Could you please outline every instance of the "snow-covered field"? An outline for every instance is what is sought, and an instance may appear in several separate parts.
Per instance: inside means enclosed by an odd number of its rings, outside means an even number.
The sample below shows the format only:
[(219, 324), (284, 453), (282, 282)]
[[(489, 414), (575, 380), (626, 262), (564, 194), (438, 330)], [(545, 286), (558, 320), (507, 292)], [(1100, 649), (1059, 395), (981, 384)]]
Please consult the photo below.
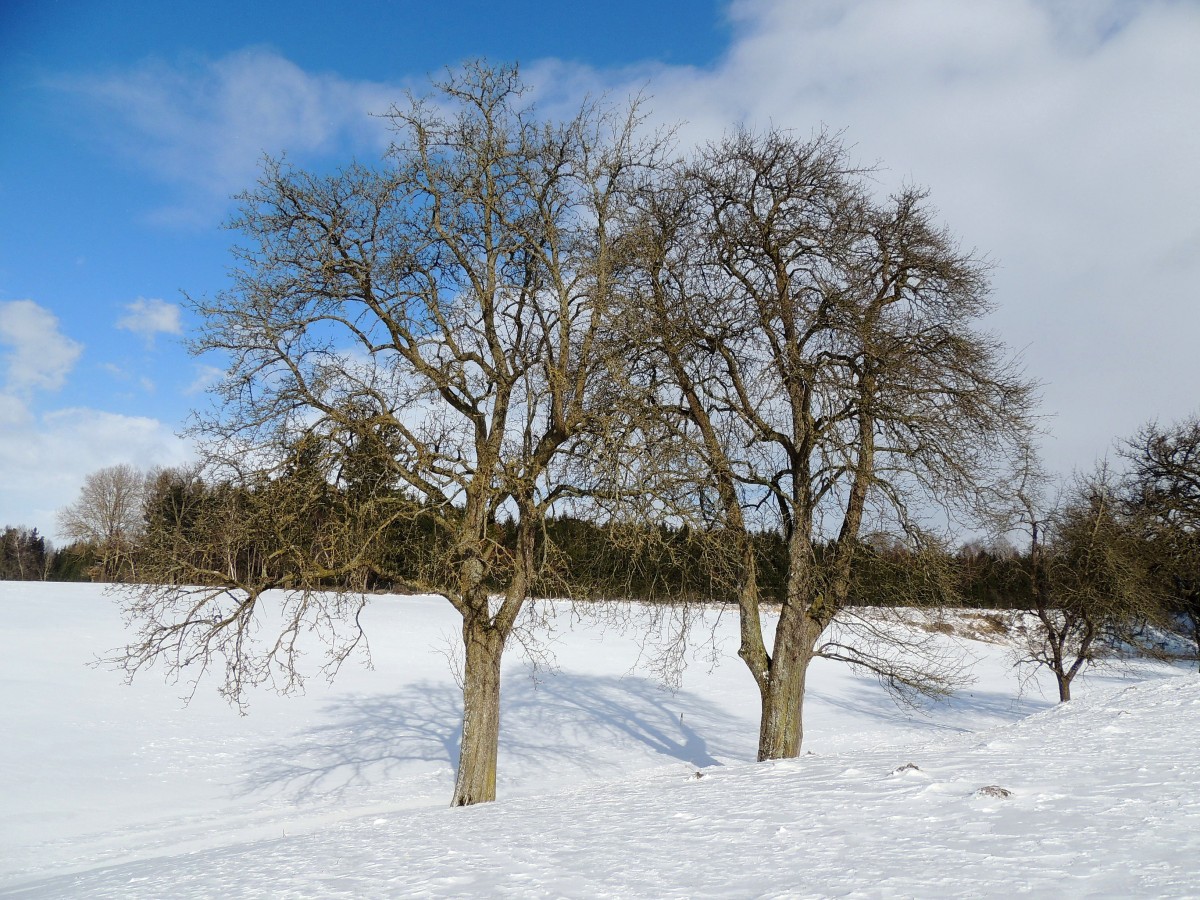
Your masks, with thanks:
[[(444, 654), (458, 626), (449, 604), (434, 598), (378, 597), (366, 617), (376, 668), (347, 667), (332, 685), (314, 679), (303, 697), (255, 694), (242, 718), (205, 683), (189, 706), (154, 672), (126, 687), (115, 672), (86, 664), (125, 640), (113, 601), (95, 586), (0, 583), (0, 895), (48, 897), (383, 896), (643, 897), (942, 896), (1200, 896), (1200, 680), (1186, 669), (1150, 664), (1088, 676), (1067, 708), (1028, 686), (1022, 695), (1003, 646), (971, 641), (976, 682), (951, 700), (913, 716), (895, 708), (879, 686), (835, 664), (816, 663), (806, 710), (806, 755), (795, 761), (755, 764), (757, 697), (736, 651), (736, 622), (727, 612), (716, 624), (718, 661), (695, 660), (674, 694), (641, 670), (635, 637), (560, 613), (553, 642), (559, 670), (533, 680), (514, 651), (506, 673), (498, 803), (467, 809), (449, 809), (460, 700)], [(979, 793), (991, 785), (1011, 792), (1004, 798)]]

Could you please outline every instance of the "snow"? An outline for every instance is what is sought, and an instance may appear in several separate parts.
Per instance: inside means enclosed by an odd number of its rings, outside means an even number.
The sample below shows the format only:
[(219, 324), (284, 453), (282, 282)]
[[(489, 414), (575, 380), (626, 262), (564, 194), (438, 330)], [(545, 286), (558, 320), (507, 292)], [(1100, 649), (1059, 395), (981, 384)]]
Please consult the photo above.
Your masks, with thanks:
[(665, 691), (641, 668), (636, 637), (557, 609), (553, 644), (559, 670), (532, 680), (517, 651), (506, 662), (498, 803), (450, 810), (460, 700), (444, 652), (458, 627), (451, 607), (439, 598), (375, 597), (366, 615), (375, 668), (348, 665), (332, 684), (313, 679), (302, 697), (255, 693), (243, 718), (203, 682), (190, 705), (154, 671), (125, 686), (116, 672), (87, 664), (125, 639), (114, 601), (94, 586), (0, 583), (0, 715), (7, 739), (0, 743), (0, 896), (45, 897), (380, 896), (642, 897), (925, 896), (1198, 896), (1200, 886), (1200, 750), (1200, 679), (1184, 669), (1146, 663), (1087, 676), (1065, 707), (1020, 685), (1004, 646), (971, 640), (976, 682), (950, 701), (913, 715), (896, 708), (877, 684), (818, 660), (806, 706), (805, 754), (797, 760), (756, 764), (757, 701), (751, 679), (736, 655), (736, 623), (730, 614), (709, 616), (717, 654), (710, 664), (702, 628), (693, 635), (700, 650), (677, 692)]

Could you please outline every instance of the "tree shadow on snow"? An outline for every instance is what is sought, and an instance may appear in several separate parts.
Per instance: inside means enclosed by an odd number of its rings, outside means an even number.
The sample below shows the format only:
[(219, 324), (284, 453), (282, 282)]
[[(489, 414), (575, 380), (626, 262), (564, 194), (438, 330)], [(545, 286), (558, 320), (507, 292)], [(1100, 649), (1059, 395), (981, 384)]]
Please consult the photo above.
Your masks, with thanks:
[(509, 741), (501, 737), (501, 756), (515, 754), (533, 761), (558, 752), (569, 759), (581, 746), (627, 744), (640, 744), (658, 755), (700, 767), (720, 764), (713, 754), (724, 756), (738, 755), (739, 746), (730, 739), (748, 724), (693, 693), (681, 691), (672, 694), (651, 681), (636, 677), (586, 677), (558, 674), (534, 684), (528, 679), (505, 689), (510, 692), (504, 704), (504, 714), (513, 726)]
[(351, 789), (378, 784), (417, 764), (417, 771), (439, 771), (457, 759), (460, 731), (454, 720), (461, 715), (461, 702), (454, 688), (422, 682), (390, 695), (343, 696), (326, 704), (322, 711), (325, 721), (288, 736), (286, 741), (255, 751), (257, 762), (246, 774), (241, 794), (272, 793), (298, 802), (320, 796), (339, 796)]
[(915, 730), (953, 731), (962, 733), (978, 731), (982, 722), (989, 723), (982, 727), (1011, 723), (1052, 706), (1039, 696), (1017, 696), (1010, 692), (982, 690), (974, 686), (959, 689), (947, 698), (936, 700), (920, 700), (912, 707), (901, 705), (878, 683), (864, 677), (861, 681), (861, 689), (849, 692), (843, 690), (827, 692), (819, 687), (810, 687), (805, 702), (805, 710), (816, 710), (823, 706), (834, 708), (871, 720), (903, 724)]
[[(643, 677), (586, 676), (559, 673), (539, 680), (510, 678), (503, 687), (499, 769), (503, 781), (516, 772), (525, 777), (551, 769), (567, 769), (598, 776), (622, 772), (631, 749), (698, 767), (720, 765), (716, 756), (743, 756), (754, 748), (745, 738), (757, 731), (757, 709), (752, 711), (753, 721), (737, 718), (691, 692), (670, 693)], [(259, 762), (247, 774), (241, 795), (270, 794), (298, 802), (320, 797), (334, 799), (353, 789), (377, 785), (404, 774), (443, 781), (457, 763), (461, 733), (461, 693), (451, 685), (420, 681), (391, 694), (342, 697), (328, 703), (323, 710), (326, 721), (288, 737), (286, 741), (257, 752)]]

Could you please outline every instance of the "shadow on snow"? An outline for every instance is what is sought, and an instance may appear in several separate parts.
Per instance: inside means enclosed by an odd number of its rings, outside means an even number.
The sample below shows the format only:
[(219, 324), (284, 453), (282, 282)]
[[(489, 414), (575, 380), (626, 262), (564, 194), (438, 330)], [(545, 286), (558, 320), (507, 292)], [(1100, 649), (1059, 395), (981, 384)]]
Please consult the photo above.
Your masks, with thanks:
[[(751, 720), (734, 717), (695, 694), (683, 690), (673, 694), (647, 679), (637, 677), (586, 676), (558, 673), (539, 680), (512, 678), (503, 686), (499, 768), (502, 782), (512, 780), (512, 771), (527, 776), (549, 770), (573, 770), (601, 776), (625, 771), (616, 761), (629, 755), (611, 752), (614, 746), (641, 747), (643, 754), (699, 767), (719, 765), (718, 757), (742, 757), (754, 747), (746, 742), (756, 732), (757, 708)], [(402, 775), (444, 781), (457, 763), (461, 733), (462, 694), (451, 685), (421, 681), (386, 695), (348, 696), (329, 702), (323, 711), (327, 721), (292, 735), (287, 741), (261, 750), (260, 762), (247, 773), (241, 795), (268, 793), (298, 802), (320, 797), (335, 799), (353, 789), (369, 787)]]

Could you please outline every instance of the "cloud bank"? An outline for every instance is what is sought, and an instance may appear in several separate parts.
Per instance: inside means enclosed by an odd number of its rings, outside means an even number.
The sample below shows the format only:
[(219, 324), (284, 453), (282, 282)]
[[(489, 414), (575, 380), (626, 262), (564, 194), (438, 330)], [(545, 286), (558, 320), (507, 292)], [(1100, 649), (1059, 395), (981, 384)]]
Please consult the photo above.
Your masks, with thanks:
[[(1180, 0), (738, 0), (726, 8), (733, 37), (723, 57), (708, 67), (647, 64), (608, 70), (545, 59), (524, 67), (545, 110), (569, 106), (585, 94), (647, 95), (655, 122), (677, 125), (681, 145), (713, 140), (734, 123), (792, 128), (803, 135), (824, 127), (840, 132), (862, 163), (881, 165), (874, 176), (882, 193), (910, 181), (926, 186), (952, 232), (996, 262), (993, 285), (998, 308), (989, 325), (1022, 354), (1029, 374), (1044, 382), (1049, 425), (1048, 464), (1059, 471), (1085, 465), (1148, 418), (1174, 419), (1193, 411), (1199, 394), (1191, 356), (1200, 325), (1200, 165), (1200, 123), (1195, 100), (1200, 92), (1200, 4)], [(199, 210), (226, 209), (228, 195), (252, 183), (260, 154), (285, 150), (300, 157), (344, 163), (354, 152), (372, 156), (387, 139), (380, 122), (366, 113), (383, 111), (400, 95), (399, 86), (304, 71), (271, 51), (252, 48), (221, 58), (173, 66), (157, 62), (95, 80), (81, 92), (112, 114), (148, 171), (182, 189)]]
[(734, 123), (791, 128), (804, 135), (822, 127), (841, 131), (861, 163), (881, 163), (875, 177), (882, 193), (906, 182), (927, 186), (945, 221), (967, 247), (976, 247), (996, 263), (992, 284), (998, 309), (989, 324), (1022, 354), (1029, 374), (1045, 383), (1049, 464), (1060, 471), (1086, 465), (1149, 418), (1175, 419), (1195, 410), (1200, 393), (1191, 359), (1200, 324), (1200, 165), (1200, 122), (1196, 101), (1200, 85), (1200, 5), (1172, 0), (853, 0), (794, 3), (783, 0), (740, 0), (729, 8), (735, 38), (723, 58), (710, 69), (655, 66), (609, 73), (546, 60), (533, 71), (553, 104), (564, 92), (605, 91), (618, 98), (646, 90), (658, 122), (679, 122), (683, 144), (714, 139)]
[(4, 508), (0, 512), (0, 524), (21, 524), (40, 528), (56, 540), (60, 537), (53, 532), (56, 510), (75, 500), (86, 474), (117, 463), (127, 463), (143, 469), (156, 465), (180, 465), (190, 458), (190, 449), (165, 424), (153, 418), (123, 415), (94, 409), (64, 408), (38, 415), (25, 408), (6, 411), (16, 417), (4, 420), (6, 410), (0, 397), (0, 495)]

